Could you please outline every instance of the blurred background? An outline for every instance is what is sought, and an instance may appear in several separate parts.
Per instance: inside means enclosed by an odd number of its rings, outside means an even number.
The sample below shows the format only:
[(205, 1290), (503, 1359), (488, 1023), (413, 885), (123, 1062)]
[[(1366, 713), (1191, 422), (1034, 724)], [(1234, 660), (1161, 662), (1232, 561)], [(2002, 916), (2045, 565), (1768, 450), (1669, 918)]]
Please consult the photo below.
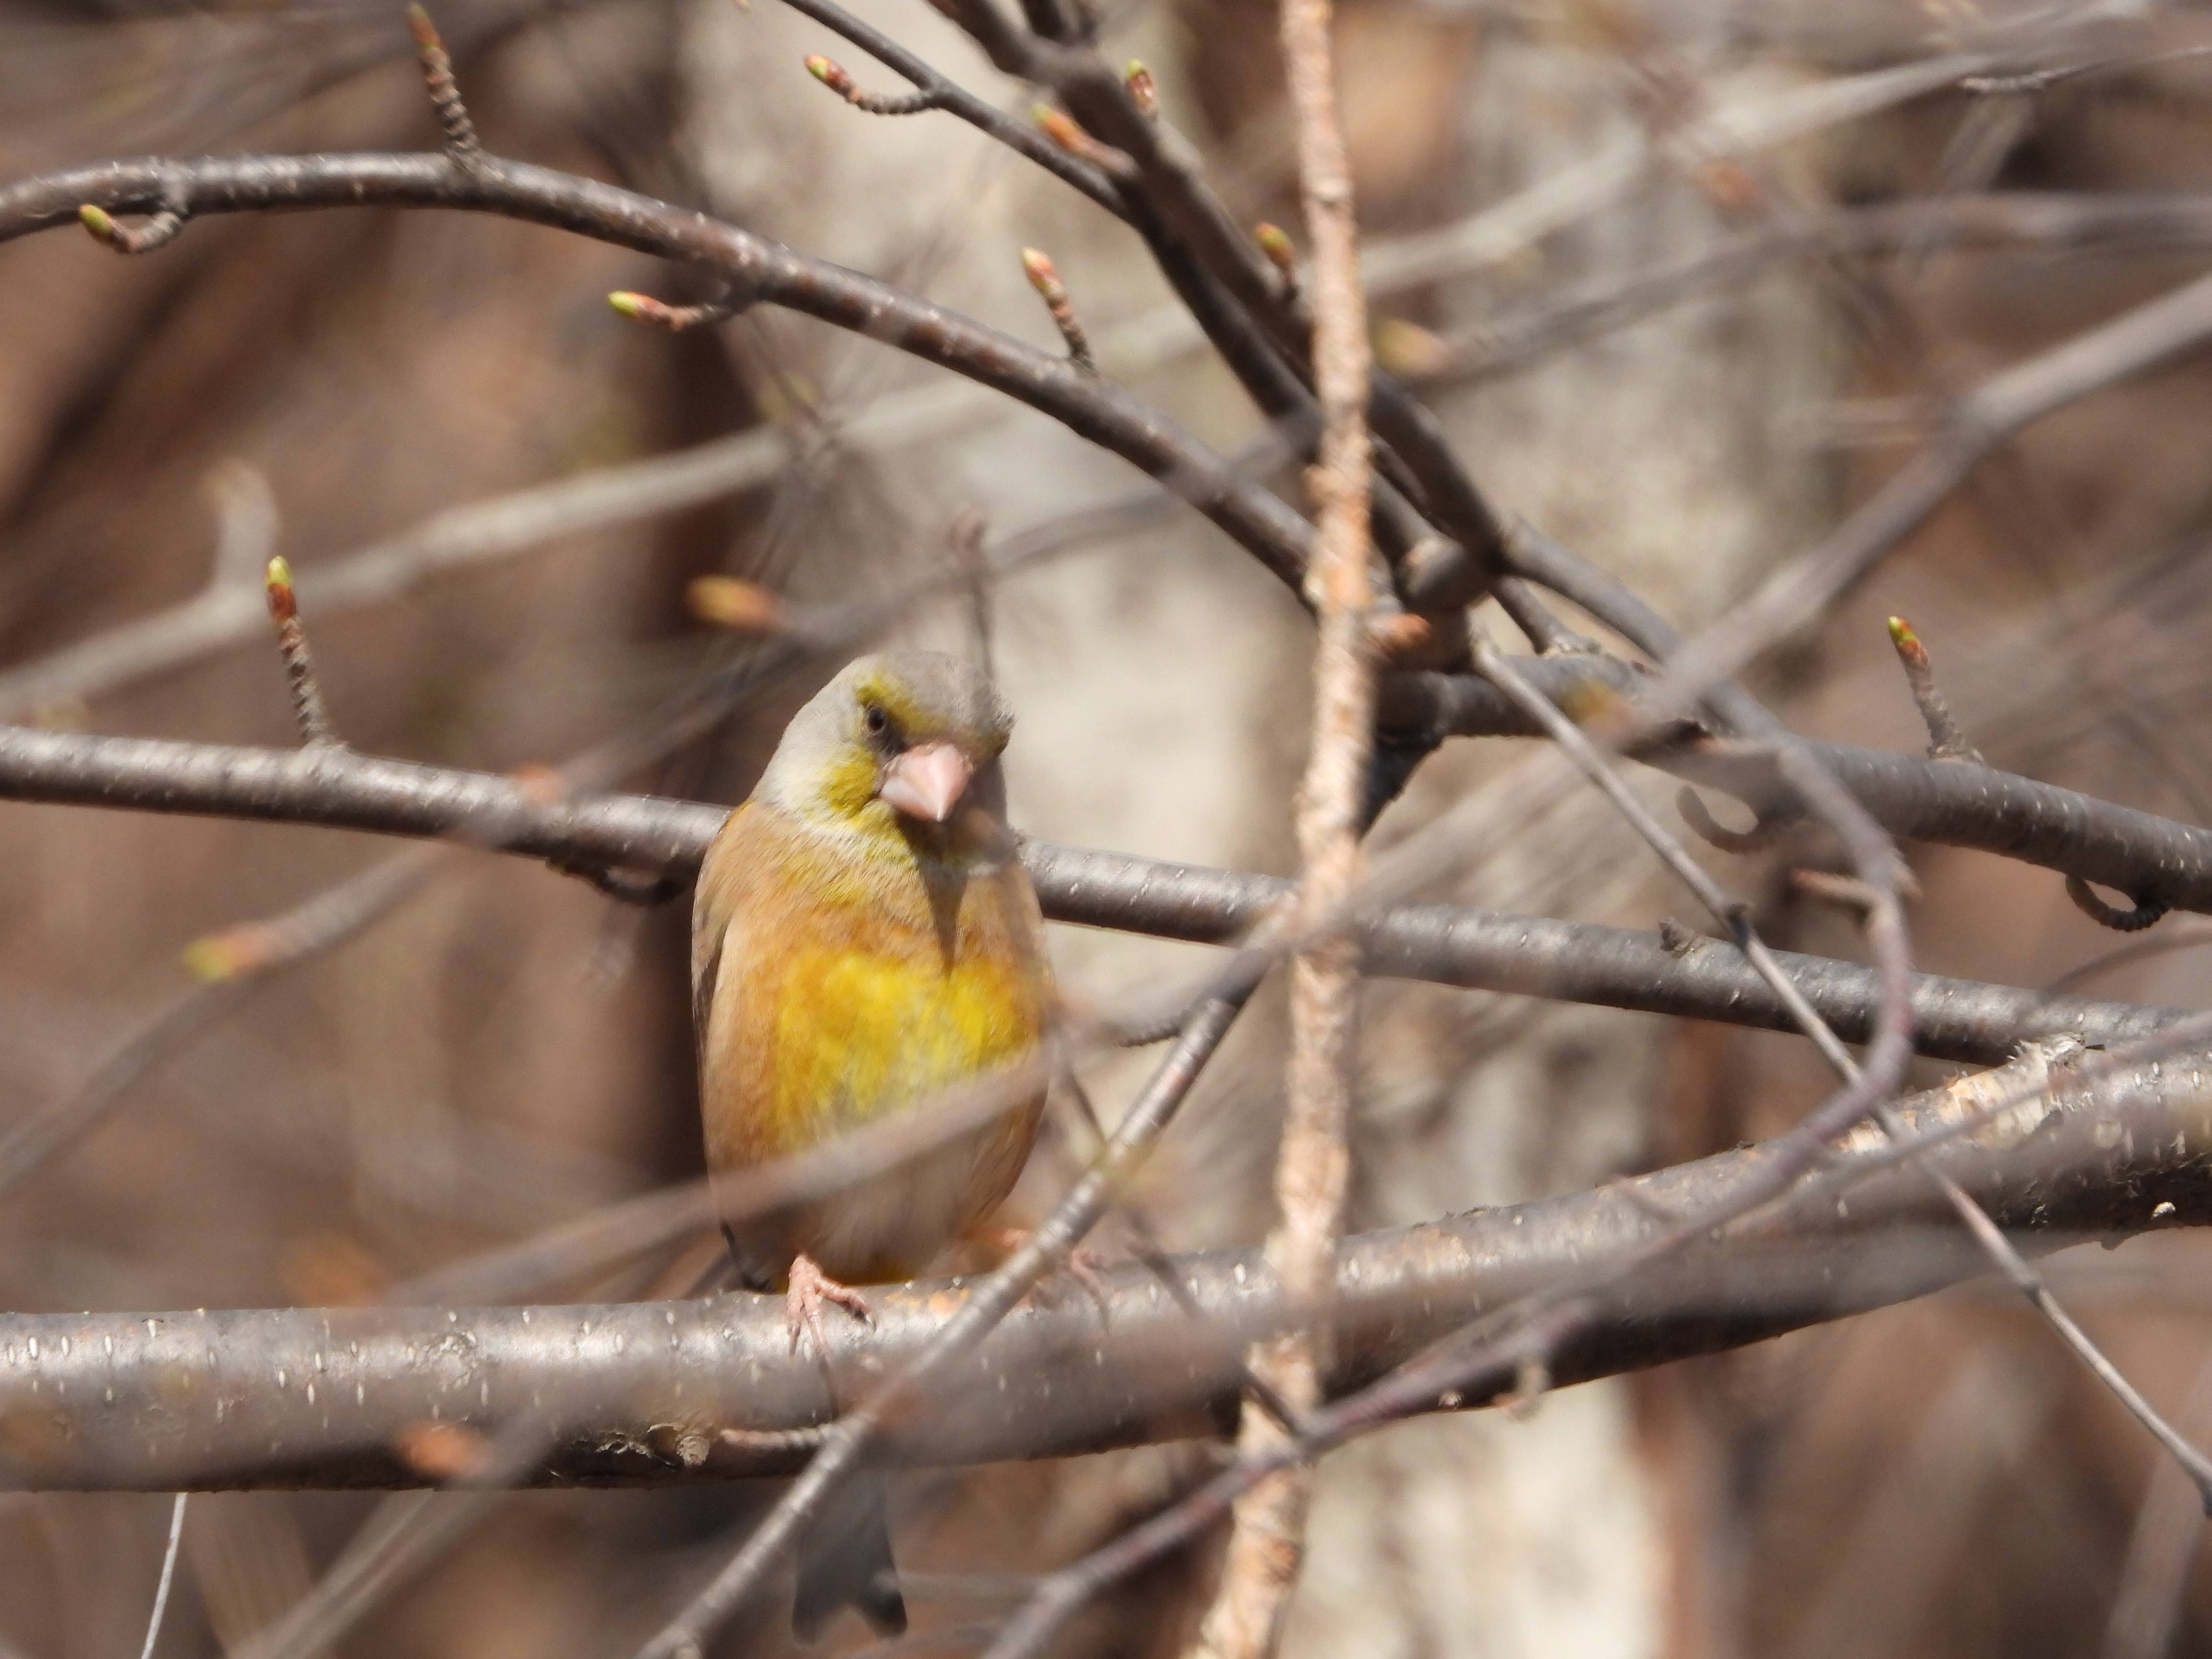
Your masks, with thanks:
[[(1020, 720), (1009, 764), (1017, 824), (1046, 839), (1285, 873), (1308, 700), (1304, 618), (1253, 561), (1179, 508), (1073, 540), (981, 589), (961, 580), (963, 514), (995, 545), (1130, 494), (1141, 480), (1042, 418), (847, 334), (772, 311), (677, 337), (624, 323), (607, 290), (706, 298), (690, 274), (556, 233), (459, 215), (352, 212), (198, 222), (156, 256), (120, 259), (72, 230), (0, 248), (0, 716), (81, 729), (286, 745), (295, 736), (257, 594), (200, 648), (188, 630), (273, 548), (293, 562), (338, 727), (362, 749), (493, 770), (557, 763), (620, 738), (624, 786), (735, 802), (793, 709), (842, 659), (710, 628), (684, 598), (701, 575), (745, 577), (809, 617), (921, 572), (945, 579), (895, 633), (988, 656)], [(2201, 270), (2205, 228), (2095, 240), (1913, 238), (1869, 254), (1825, 240), (1848, 216), (1896, 204), (2212, 196), (2211, 15), (2195, 6), (2029, 7), (1948, 0), (1345, 0), (1340, 60), (1382, 353), (1425, 389), (1485, 488), (1694, 625), (1811, 542), (1908, 455), (1950, 395)], [(641, 911), (525, 861), (459, 853), (357, 884), (404, 849), (341, 833), (1, 806), (0, 1132), (75, 1100), (105, 1114), (0, 1193), (0, 1304), (23, 1310), (371, 1301), (429, 1270), (698, 1170), (681, 902)], [(1328, 1461), (1287, 1650), (1299, 1659), (1537, 1656), (2110, 1655), (2212, 1652), (2212, 1576), (2187, 1492), (2028, 1315), (1973, 1288), (1756, 1348), (1553, 1395), (1535, 1412), (1410, 1422)], [(1255, 416), (1121, 226), (948, 116), (872, 118), (830, 95), (800, 65), (824, 51), (876, 89), (898, 82), (774, 0), (445, 0), (435, 9), (488, 146), (701, 207), (1055, 347), (1018, 252), (1050, 252), (1111, 374), (1225, 449), (1253, 437)], [(1923, 743), (1881, 619), (1912, 619), (1970, 735), (1995, 763), (2202, 823), (2212, 819), (2204, 547), (2212, 379), (2199, 363), (2089, 398), (2012, 443), (1857, 596), (1762, 665), (1760, 684), (1805, 731), (1899, 749)], [(1376, 1228), (1581, 1187), (1774, 1132), (1822, 1091), (1810, 1050), (1784, 1038), (1422, 987), (1368, 990), (1352, 1224)], [(54, 4), (0, 9), (0, 168), (9, 177), (139, 151), (429, 148), (436, 140), (396, 3)], [(738, 1488), (514, 1495), (337, 1644), (355, 1657), (625, 1652), (729, 1549), (769, 1493)], [(920, 1650), (958, 1652), (1019, 1575), (1063, 1562), (1175, 1498), (1206, 1467), (1193, 1445), (903, 1479), (896, 1513)], [(1273, 12), (1262, 0), (1103, 0), (1109, 52), (1143, 59), (1239, 217), (1297, 222)], [(142, 1639), (168, 1509), (160, 1495), (0, 1495), (0, 1639), (32, 1659), (106, 1659)], [(164, 1655), (235, 1651), (295, 1603), (380, 1499), (272, 1492), (194, 1499)], [(1170, 1247), (1255, 1241), (1266, 1232), (1285, 1021), (1263, 997), (1131, 1200)], [(1692, 912), (1600, 804), (1517, 812), (1510, 785), (1443, 897), (1636, 926)], [(2212, 1435), (2204, 1250), (2176, 1237), (2060, 1257), (2053, 1281), (2122, 1365), (2187, 1429)], [(1917, 848), (1916, 952), (1930, 970), (2039, 985), (2112, 948), (2045, 872)], [(196, 989), (187, 945), (356, 882), (328, 947), (237, 994)], [(1127, 1585), (1066, 1637), (1066, 1655), (1179, 1653), (1211, 1586), (1204, 1553)], [(1064, 988), (1100, 1008), (1203, 966), (1196, 950), (1056, 928)], [(1788, 850), (1711, 861), (1781, 945), (1853, 955), (1850, 921), (1791, 896)], [(1376, 830), (1387, 843), (1512, 767), (1524, 746), (1495, 741), (1441, 751)], [(921, 0), (865, 0), (856, 9), (1007, 109), (1030, 106)], [(2093, 971), (2095, 994), (2190, 1006), (2212, 994), (2212, 960), (2182, 950)], [(654, 742), (674, 699), (732, 666), (744, 693), (704, 738)], [(1048, 1203), (1076, 1154), (1048, 1137), (1015, 1203)], [(771, 1603), (714, 1650), (772, 1655), (787, 1640)], [(1973, 90), (1988, 55), (2085, 73)], [(1657, 304), (1575, 307), (1711, 260)], [(665, 1289), (635, 1271), (543, 1292), (581, 1300)], [(1109, 1116), (1147, 1062), (1093, 1067)]]

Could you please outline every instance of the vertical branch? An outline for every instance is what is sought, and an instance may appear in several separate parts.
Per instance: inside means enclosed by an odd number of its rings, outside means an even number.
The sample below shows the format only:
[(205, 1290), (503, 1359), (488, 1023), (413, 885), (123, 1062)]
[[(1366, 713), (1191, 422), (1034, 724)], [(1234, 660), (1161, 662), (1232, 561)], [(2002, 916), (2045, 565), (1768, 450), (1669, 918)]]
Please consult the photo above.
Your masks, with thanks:
[[(1317, 461), (1308, 477), (1318, 517), (1317, 555), (1309, 579), (1319, 614), (1312, 747), (1298, 801), (1297, 831), (1302, 863), (1301, 910), (1308, 919), (1344, 914), (1361, 879), (1359, 829), (1376, 699), (1369, 639), (1371, 447), (1366, 417), (1371, 369), (1349, 166), (1336, 104), (1328, 0), (1281, 0), (1280, 32), (1296, 123), (1304, 215), (1312, 254), (1313, 359), (1324, 428)], [(1295, 961), (1291, 989), (1292, 1049), (1287, 1079), (1287, 1112), (1275, 1178), (1279, 1218), (1267, 1249), (1290, 1300), (1309, 1316), (1304, 1328), (1255, 1350), (1249, 1367), (1279, 1403), (1272, 1413), (1248, 1397), (1240, 1426), (1240, 1450), (1249, 1458), (1279, 1448), (1297, 1432), (1277, 1413), (1303, 1414), (1316, 1404), (1328, 1363), (1328, 1307), (1348, 1172), (1346, 1130), (1353, 1075), (1358, 963), (1354, 940), (1341, 933), (1310, 941)], [(1275, 1474), (1239, 1498), (1220, 1590), (1202, 1626), (1197, 1650), (1209, 1659), (1262, 1659), (1274, 1652), (1303, 1555), (1311, 1470), (1300, 1466)]]

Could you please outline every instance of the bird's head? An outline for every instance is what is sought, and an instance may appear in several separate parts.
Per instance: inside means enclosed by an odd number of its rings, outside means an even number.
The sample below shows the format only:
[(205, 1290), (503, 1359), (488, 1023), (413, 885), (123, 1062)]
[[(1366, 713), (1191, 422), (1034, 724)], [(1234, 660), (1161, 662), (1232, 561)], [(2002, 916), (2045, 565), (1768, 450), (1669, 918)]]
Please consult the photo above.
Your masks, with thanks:
[(925, 856), (957, 859), (1002, 855), (1007, 845), (1000, 757), (1012, 723), (987, 677), (960, 659), (929, 652), (900, 651), (863, 657), (845, 667), (793, 717), (762, 778), (755, 797), (816, 828), (856, 836), (887, 851), (907, 847)]

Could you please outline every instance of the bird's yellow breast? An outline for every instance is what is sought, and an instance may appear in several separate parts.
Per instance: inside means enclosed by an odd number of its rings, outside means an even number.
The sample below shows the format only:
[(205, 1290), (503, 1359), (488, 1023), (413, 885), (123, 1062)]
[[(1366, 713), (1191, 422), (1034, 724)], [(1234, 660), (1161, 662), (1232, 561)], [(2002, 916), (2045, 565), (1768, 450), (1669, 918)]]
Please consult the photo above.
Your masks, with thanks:
[(1038, 1029), (1037, 998), (1006, 962), (975, 951), (944, 963), (857, 939), (847, 945), (816, 945), (783, 952), (749, 980), (747, 994), (763, 998), (769, 1085), (763, 1101), (766, 1137), (779, 1152), (793, 1150), (889, 1109), (918, 1103), (938, 1091), (1015, 1059), (1035, 1042)]
[(774, 813), (750, 806), (732, 817), (702, 869), (696, 939), (702, 1097), (710, 1164), (726, 1169), (793, 1152), (1018, 1058), (1039, 1040), (1050, 990), (1035, 899), (1017, 862), (951, 882), (927, 878), (915, 864), (863, 856), (810, 837)]

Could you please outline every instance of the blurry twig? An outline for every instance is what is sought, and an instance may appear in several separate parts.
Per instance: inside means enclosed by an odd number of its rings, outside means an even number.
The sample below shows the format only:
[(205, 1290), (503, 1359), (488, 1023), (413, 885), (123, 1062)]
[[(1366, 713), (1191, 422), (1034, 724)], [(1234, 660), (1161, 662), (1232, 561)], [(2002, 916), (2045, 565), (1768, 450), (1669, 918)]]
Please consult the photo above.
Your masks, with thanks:
[(441, 866), (448, 849), (428, 845), (403, 852), (272, 918), (239, 925), (195, 941), (185, 951), (185, 963), (200, 982), (102, 1059), (85, 1082), (14, 1123), (0, 1138), (0, 1192), (12, 1188), (98, 1127), (146, 1071), (205, 1036), (278, 971), (304, 963), (347, 941), (410, 899)]
[[(769, 429), (709, 441), (691, 449), (538, 486), (447, 510), (392, 538), (299, 574), (296, 585), (319, 617), (398, 599), (434, 578), (558, 539), (690, 507), (770, 480), (790, 459), (789, 434)], [(259, 476), (242, 468), (218, 472), (219, 544), (214, 575), (198, 596), (0, 672), (0, 719), (20, 714), (45, 704), (102, 696), (261, 636), (265, 611), (258, 590), (273, 538), (273, 507)], [(1013, 533), (1003, 549), (1006, 567), (1168, 515), (1181, 506), (1174, 495), (1148, 483), (1101, 506), (1054, 515)], [(939, 397), (884, 399), (841, 432), (837, 441), (863, 447), (915, 441), (942, 413)], [(1242, 471), (1263, 471), (1279, 458), (1280, 441), (1265, 437), (1231, 459)]]
[(2212, 195), (2181, 193), (2091, 193), (2003, 191), (1837, 209), (1786, 218), (1741, 233), (1713, 249), (1655, 270), (1639, 270), (1564, 299), (1549, 300), (1460, 333), (1424, 339), (1419, 354), (1401, 356), (1392, 366), (1422, 386), (1459, 386), (1521, 372), (1542, 362), (1553, 352), (1621, 328), (1723, 285), (1747, 282), (1769, 267), (1798, 254), (1815, 253), (1831, 259), (1924, 252), (1933, 249), (2201, 247), (2212, 243)]
[(945, 107), (947, 95), (942, 88), (925, 87), (907, 94), (872, 94), (857, 86), (842, 66), (826, 57), (817, 54), (806, 58), (805, 65), (809, 73), (854, 106), (869, 113), (888, 116), (904, 116)]
[(2156, 939), (2141, 940), (2118, 946), (2086, 961), (2045, 982), (2042, 988), (2048, 993), (2069, 992), (2098, 974), (2137, 961), (2212, 945), (2212, 924), (2199, 923), (2190, 927), (2178, 926)]
[[(2169, 1649), (2194, 1562), (2201, 1547), (2204, 1514), (2200, 1494), (2167, 1462), (2154, 1464), (2142, 1493), (2109, 1611), (2100, 1659), (2162, 1659)], [(2181, 1413), (2200, 1432), (2212, 1428), (2212, 1347), (2208, 1347), (2199, 1364)]]
[(173, 1500), (158, 1583), (139, 1659), (151, 1659), (161, 1629), (172, 1586), (180, 1545), (188, 1494), (181, 1491), (176, 1493)]
[[(1806, 1035), (1848, 1085), (1863, 1076), (1857, 1062), (1776, 963), (1750, 925), (1745, 905), (1728, 898), (1621, 783), (1587, 737), (1486, 646), (1477, 646), (1477, 667), (1500, 684), (1546, 726), (1549, 734), (1605, 793), (1637, 831), (1708, 908), (1790, 1007)], [(2041, 1276), (1975, 1200), (1948, 1175), (1930, 1170), (1930, 1178), (1990, 1258), (2082, 1362), (2167, 1452), (2197, 1486), (2207, 1515), (2212, 1515), (2212, 1462), (2163, 1419), (2059, 1304)], [(1906, 1125), (1886, 1098), (1877, 1098), (1870, 1110), (1893, 1142), (1907, 1139)], [(1892, 895), (1863, 888), (1856, 895), (1865, 910), (1894, 902)]]
[(1705, 685), (1733, 675), (1857, 583), (1887, 554), (1920, 525), (1997, 447), (2021, 429), (2067, 404), (2201, 347), (2212, 337), (2212, 277), (2200, 277), (1986, 380), (1954, 403), (1940, 436), (1814, 548), (1768, 578), (1751, 597), (1672, 654), (1650, 693), (1656, 707), (1668, 710), (1693, 700)]
[(1066, 289), (1058, 276), (1053, 260), (1040, 249), (1024, 247), (1021, 257), (1025, 276), (1043, 301), (1066, 345), (1070, 361), (1086, 373), (1096, 374), (1097, 369), (1087, 338)]

